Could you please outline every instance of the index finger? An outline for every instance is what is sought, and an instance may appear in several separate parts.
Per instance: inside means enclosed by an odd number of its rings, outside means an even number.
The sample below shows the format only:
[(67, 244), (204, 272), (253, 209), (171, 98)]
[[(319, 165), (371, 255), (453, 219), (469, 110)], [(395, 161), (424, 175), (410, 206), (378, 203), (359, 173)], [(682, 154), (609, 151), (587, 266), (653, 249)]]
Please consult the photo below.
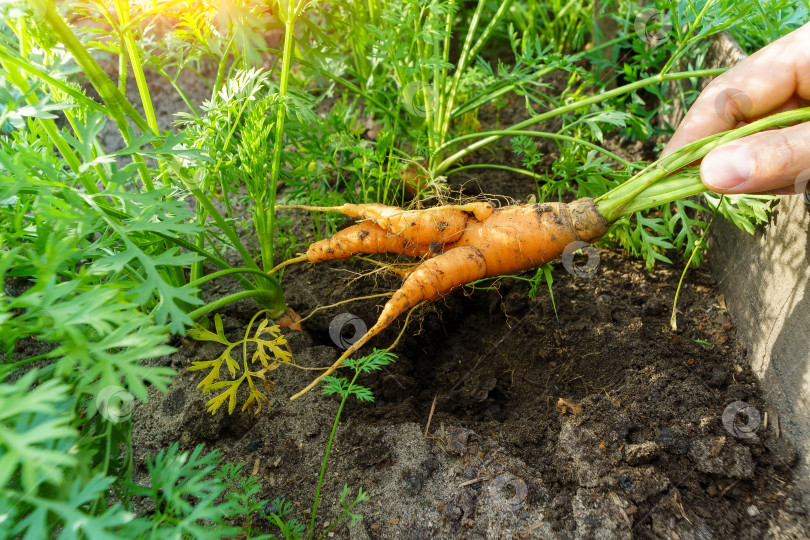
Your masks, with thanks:
[(697, 99), (664, 149), (663, 155), (667, 155), (681, 147), (698, 139), (735, 128), (741, 122), (765, 115), (783, 106), (795, 98), (810, 99), (810, 36), (810, 23), (765, 47), (711, 82)]

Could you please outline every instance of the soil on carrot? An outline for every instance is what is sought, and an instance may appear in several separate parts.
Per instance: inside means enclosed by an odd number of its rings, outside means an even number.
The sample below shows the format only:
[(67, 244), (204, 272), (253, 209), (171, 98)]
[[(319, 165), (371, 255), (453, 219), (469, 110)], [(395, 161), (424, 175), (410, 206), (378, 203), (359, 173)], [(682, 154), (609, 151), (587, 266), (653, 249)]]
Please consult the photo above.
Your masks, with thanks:
[[(681, 266), (657, 266), (653, 274), (621, 252), (600, 249), (599, 267), (591, 278), (574, 277), (558, 264), (554, 272), (554, 304), (543, 284), (531, 300), (527, 282), (507, 279), (456, 292), (416, 313), (395, 351), (398, 361), (386, 370), (358, 380), (374, 391), (375, 403), (348, 402), (339, 425), (317, 513), (317, 534), (341, 512), (339, 494), (345, 485), (368, 492), (372, 500), (355, 508), (364, 519), (350, 530), (345, 521), (329, 535), (336, 538), (699, 538), (808, 537), (810, 528), (791, 470), (798, 457), (773, 420), (778, 415), (764, 400), (709, 270), (712, 255), (700, 270), (688, 272), (680, 298), (677, 334), (668, 325)], [(194, 361), (218, 358), (222, 346), (184, 339), (175, 354), (152, 362), (176, 368), (178, 376), (166, 395), (150, 388), (150, 401), (137, 405), (132, 416), (136, 479), (144, 480), (147, 456), (177, 440), (185, 449), (204, 442), (208, 450), (220, 449), (226, 461), (242, 465), (262, 483), (261, 499), (283, 498), (293, 504), (293, 517), (308, 524), (317, 477), (339, 401), (315, 390), (293, 403), (287, 399), (319, 373), (283, 367), (273, 372), (272, 406), (255, 415), (245, 412), (207, 414), (205, 403), (210, 397), (195, 389), (206, 373), (187, 371)], [(288, 267), (282, 279), (287, 302), (299, 314), (355, 297), (395, 290), (401, 281), (360, 260)], [(333, 318), (349, 312), (369, 327), (375, 322), (385, 298), (359, 301), (319, 312), (304, 322), (304, 332), (284, 330), (297, 365), (329, 367), (342, 351), (329, 334)], [(533, 180), (502, 171), (457, 174), (450, 181), (469, 196), (483, 192), (522, 203), (535, 190)], [(239, 339), (259, 306), (248, 299), (220, 311), (228, 338)], [(475, 153), (469, 161), (518, 165), (519, 158), (504, 145)], [(526, 118), (515, 99), (500, 111), (482, 111), (479, 120), (488, 125)], [(239, 289), (235, 281), (224, 279), (205, 286), (204, 295), (208, 302)], [(370, 343), (379, 348), (390, 346), (404, 325), (404, 316)], [(621, 152), (649, 160), (648, 147), (640, 144)], [(258, 530), (276, 532), (258, 515), (250, 523)], [(553, 159), (554, 147), (542, 149)]]

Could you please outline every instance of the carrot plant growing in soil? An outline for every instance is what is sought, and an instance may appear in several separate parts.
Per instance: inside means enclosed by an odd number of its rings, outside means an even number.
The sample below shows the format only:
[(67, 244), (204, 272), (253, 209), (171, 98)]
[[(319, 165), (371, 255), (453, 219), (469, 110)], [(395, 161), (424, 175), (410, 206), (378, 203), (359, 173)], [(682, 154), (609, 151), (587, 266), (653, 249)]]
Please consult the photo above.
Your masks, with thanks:
[[(719, 144), (756, 131), (809, 119), (808, 109), (779, 115), (691, 145), (655, 164), (633, 163), (607, 147), (611, 136), (646, 138), (660, 134), (649, 99), (667, 104), (666, 84), (676, 84), (688, 103), (695, 78), (721, 73), (699, 65), (710, 35), (762, 20), (775, 25), (751, 43), (768, 41), (798, 19), (783, 2), (734, 4), (716, 1), (665, 3), (673, 38), (660, 48), (638, 39), (630, 6), (613, 13), (622, 28), (615, 40), (592, 40), (588, 3), (415, 1), (259, 2), (60, 2), (0, 1), (0, 250), (0, 340), (4, 357), (0, 377), (0, 538), (88, 537), (262, 537), (270, 524), (286, 538), (316, 536), (316, 516), (341, 415), (349, 397), (372, 400), (357, 378), (391, 363), (392, 355), (379, 351), (355, 361), (349, 358), (402, 313), (464, 285), (545, 265), (575, 243), (606, 239), (653, 264), (674, 247), (699, 260), (695, 245), (704, 224), (698, 212), (716, 211), (747, 231), (768, 219), (769, 197), (718, 197), (705, 193), (692, 163)], [(406, 280), (386, 305), (377, 323), (314, 381), (341, 398), (316, 482), (309, 527), (295, 520), (289, 501), (261, 501), (262, 487), (239, 466), (222, 463), (221, 454), (174, 444), (147, 459), (145, 481), (133, 481), (132, 401), (146, 401), (149, 386), (165, 392), (176, 372), (145, 362), (174, 352), (170, 334), (188, 336), (224, 346), (221, 357), (198, 360), (189, 370), (208, 370), (199, 387), (216, 394), (207, 404), (211, 413), (226, 403), (231, 414), (244, 392), (242, 411), (259, 412), (273, 388), (272, 371), (296, 364), (280, 328), (269, 321), (285, 314), (280, 269), (294, 261), (318, 262), (380, 252), (426, 259), (397, 272)], [(511, 173), (531, 180), (537, 204), (498, 207), (489, 200), (450, 201), (447, 179), (469, 171)], [(240, 341), (230, 341), (217, 314), (210, 327), (204, 317), (245, 298), (260, 304)], [(500, 110), (507, 99), (524, 100), (526, 119), (481, 131), (482, 111)], [(160, 114), (154, 80), (162, 80), (186, 107), (168, 122)], [(340, 494), (340, 511), (321, 537), (345, 517), (355, 524), (365, 490)], [(490, 163), (482, 155), (507, 140), (523, 164)], [(609, 51), (631, 57), (615, 81), (599, 79)], [(241, 290), (210, 301), (200, 290), (226, 278), (237, 280)], [(552, 141), (561, 157), (550, 171), (542, 170), (538, 138)], [(208, 86), (204, 101), (187, 92), (189, 78)], [(337, 219), (324, 209), (361, 220), (338, 232)], [(302, 231), (312, 241), (305, 254), (291, 259)], [(305, 232), (294, 207), (313, 210)], [(354, 370), (349, 380), (331, 375), (340, 366)], [(552, 276), (547, 266), (532, 281), (547, 280)], [(564, 81), (560, 89), (547, 85), (555, 76)], [(108, 144), (113, 126), (120, 140)]]
[[(241, 511), (233, 501), (220, 502), (226, 484), (209, 476), (220, 467), (216, 452), (203, 456), (200, 447), (190, 454), (175, 447), (160, 453), (149, 467), (150, 490), (132, 485), (131, 411), (134, 399), (146, 401), (148, 385), (165, 391), (175, 373), (169, 368), (142, 365), (143, 361), (173, 352), (168, 333), (182, 334), (191, 323), (231, 302), (253, 297), (275, 318), (286, 309), (278, 280), (267, 272), (276, 256), (273, 204), (282, 155), (280, 132), (292, 133), (298, 118), (306, 118), (306, 107), (290, 105), (296, 98), (264, 70), (252, 67), (248, 22), (261, 10), (251, 5), (221, 28), (216, 25), (219, 14), (215, 8), (169, 2), (154, 9), (122, 2), (55, 3), (35, 1), (0, 3), (0, 98), (0, 215), (2, 246), (0, 318), (4, 361), (0, 369), (4, 410), (0, 449), (3, 464), (0, 503), (0, 537), (46, 537), (67, 531), (80, 537), (139, 536), (223, 537), (241, 530), (229, 524)], [(187, 104), (186, 128), (181, 133), (161, 127), (145, 69), (167, 79)], [(240, 236), (232, 198), (241, 186), (258, 204), (252, 216), (261, 260), (258, 264)], [(191, 102), (178, 81), (182, 74), (196, 72), (216, 65), (210, 100), (200, 105)], [(200, 296), (200, 286), (233, 275), (244, 290), (205, 304)], [(177, 23), (164, 44), (146, 39), (158, 14), (177, 15)], [(133, 502), (152, 500), (158, 511), (140, 518), (131, 513)], [(104, 125), (115, 124), (122, 143), (117, 147), (104, 146)], [(98, 58), (113, 59), (117, 70), (102, 70)], [(129, 102), (126, 81), (133, 80), (138, 98)], [(303, 6), (299, 5), (285, 15), (291, 26)], [(289, 51), (277, 71), (291, 70)], [(286, 108), (300, 115), (285, 123)], [(217, 269), (205, 273), (204, 262)], [(82, 30), (67, 21), (83, 22)]]
[[(221, 29), (216, 23), (221, 15), (211, 6), (194, 6), (170, 1), (145, 10), (124, 2), (112, 4), (81, 2), (69, 5), (70, 12), (59, 13), (59, 4), (36, 1), (10, 4), (1, 52), (7, 88), (19, 92), (9, 119), (21, 127), (30, 117), (53, 147), (57, 172), (68, 176), (47, 179), (39, 184), (8, 186), (6, 196), (36, 197), (45, 184), (55, 196), (73, 201), (68, 194), (77, 191), (115, 234), (126, 238), (123, 251), (113, 250), (105, 262), (114, 273), (134, 272), (133, 278), (144, 281), (136, 296), (143, 307), (153, 312), (158, 324), (168, 323), (175, 334), (212, 310), (239, 299), (255, 298), (277, 318), (286, 308), (277, 278), (268, 274), (277, 256), (274, 209), (283, 152), (283, 134), (291, 138), (301, 126), (287, 117), (290, 108), (296, 121), (307, 122), (313, 118), (306, 102), (288, 87), (293, 33), (287, 31), (286, 52), (274, 71), (251, 66), (259, 53), (250, 40), (267, 25), (268, 14), (247, 4), (236, 11)], [(190, 110), (179, 114), (180, 132), (160, 128), (144, 69), (168, 80)], [(250, 215), (262, 262), (258, 264), (240, 236), (233, 200), (240, 187), (254, 204)], [(229, 275), (235, 276), (245, 290), (214, 305), (202, 305), (198, 292), (202, 283)], [(210, 99), (200, 104), (192, 103), (177, 80), (205, 68), (216, 68)], [(164, 219), (163, 223), (138, 228), (129, 223), (140, 217), (127, 207), (130, 198), (145, 197), (154, 216), (143, 216), (141, 220)], [(99, 134), (108, 121), (118, 128), (125, 148), (109, 150), (102, 147)], [(176, 17), (174, 25), (155, 43), (150, 32), (159, 15)], [(92, 99), (70, 77), (72, 61), (101, 100)], [(292, 26), (307, 4), (297, 3), (279, 16)], [(104, 55), (119, 67), (116, 73), (106, 73), (92, 53)], [(138, 99), (130, 102), (126, 96), (127, 81), (134, 78)], [(226, 250), (235, 251), (242, 265), (235, 266), (227, 261)], [(66, 15), (84, 22), (83, 31), (68, 25)], [(48, 111), (63, 110), (65, 130)], [(204, 263), (218, 267), (219, 271), (204, 276)], [(31, 162), (17, 165), (18, 172), (36, 166)], [(9, 150), (17, 143), (12, 133)]]

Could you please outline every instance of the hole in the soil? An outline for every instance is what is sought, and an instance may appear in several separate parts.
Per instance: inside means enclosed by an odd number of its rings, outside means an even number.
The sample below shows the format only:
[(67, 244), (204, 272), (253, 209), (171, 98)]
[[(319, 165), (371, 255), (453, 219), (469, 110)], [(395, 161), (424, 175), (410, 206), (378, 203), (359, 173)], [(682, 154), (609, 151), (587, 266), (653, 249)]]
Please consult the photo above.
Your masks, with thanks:
[(510, 499), (516, 496), (517, 492), (516, 488), (511, 483), (503, 486), (501, 489), (502, 494), (508, 499)]
[(509, 398), (504, 388), (500, 387), (501, 386), (497, 386), (489, 392), (488, 397), (496, 401), (505, 401)]

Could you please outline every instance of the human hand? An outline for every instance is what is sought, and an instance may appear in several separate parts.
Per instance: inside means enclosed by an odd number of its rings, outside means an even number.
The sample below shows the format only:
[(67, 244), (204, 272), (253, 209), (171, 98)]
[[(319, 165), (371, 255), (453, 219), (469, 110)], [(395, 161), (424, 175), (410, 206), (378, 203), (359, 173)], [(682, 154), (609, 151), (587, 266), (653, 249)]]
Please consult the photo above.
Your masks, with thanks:
[[(810, 23), (765, 47), (710, 83), (693, 105), (663, 151), (664, 156), (687, 144), (704, 137), (729, 130), (765, 116), (810, 105)], [(770, 192), (776, 194), (794, 194), (806, 190), (810, 176), (810, 121), (792, 127), (762, 132), (728, 143), (712, 151), (703, 159), (700, 170), (702, 182), (712, 191), (729, 194)]]

